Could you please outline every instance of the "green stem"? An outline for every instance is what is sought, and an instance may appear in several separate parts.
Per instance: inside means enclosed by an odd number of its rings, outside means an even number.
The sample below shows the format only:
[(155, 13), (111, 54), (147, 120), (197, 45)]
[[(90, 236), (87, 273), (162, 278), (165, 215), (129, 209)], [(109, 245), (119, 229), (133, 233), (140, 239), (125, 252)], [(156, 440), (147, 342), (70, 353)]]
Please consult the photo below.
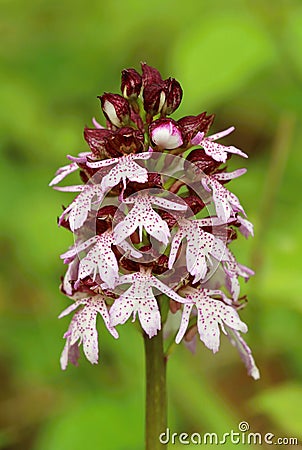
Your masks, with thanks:
[(147, 335), (144, 335), (146, 370), (146, 425), (145, 436), (146, 450), (158, 450), (168, 447), (164, 444), (161, 444), (159, 438), (160, 434), (165, 432), (167, 428), (167, 412), (166, 389), (166, 359), (164, 355), (162, 329), (157, 335), (150, 339)]

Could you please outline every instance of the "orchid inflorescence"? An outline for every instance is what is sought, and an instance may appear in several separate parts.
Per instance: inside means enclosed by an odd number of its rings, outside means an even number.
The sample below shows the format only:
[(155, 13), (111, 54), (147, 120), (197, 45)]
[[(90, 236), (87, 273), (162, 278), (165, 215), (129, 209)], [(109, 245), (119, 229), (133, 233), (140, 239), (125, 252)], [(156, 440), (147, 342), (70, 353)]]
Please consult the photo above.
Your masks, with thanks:
[[(143, 333), (151, 339), (164, 327), (165, 334), (173, 335), (177, 344), (183, 339), (190, 348), (196, 343), (196, 335), (213, 353), (219, 350), (220, 328), (238, 350), (252, 378), (260, 377), (249, 348), (240, 335), (248, 330), (237, 311), (246, 304), (246, 296), (240, 297), (239, 276), (247, 281), (254, 271), (238, 263), (228, 246), (237, 236), (237, 230), (246, 237), (253, 234), (253, 226), (246, 218), (246, 214), (237, 197), (226, 188), (225, 183), (246, 173), (246, 168), (227, 173), (225, 164), (233, 154), (246, 158), (246, 154), (234, 146), (225, 146), (216, 142), (233, 131), (234, 127), (208, 136), (215, 115), (203, 113), (174, 120), (169, 117), (179, 106), (182, 98), (181, 85), (173, 78), (163, 79), (156, 69), (142, 62), (142, 76), (134, 69), (122, 70), (121, 94), (106, 93), (99, 97), (106, 120), (106, 128), (93, 119), (93, 127), (84, 129), (84, 137), (90, 149), (75, 157), (67, 155), (71, 163), (59, 169), (50, 184), (57, 190), (79, 193), (70, 205), (63, 210), (57, 222), (74, 234), (74, 245), (61, 256), (68, 268), (61, 285), (62, 292), (73, 302), (59, 317), (75, 312), (64, 338), (66, 342), (61, 358), (61, 369), (66, 369), (68, 362), (77, 365), (81, 343), (88, 361), (98, 363), (98, 334), (95, 323), (99, 312), (111, 336), (118, 338), (117, 325), (123, 324), (132, 316), (134, 322), (137, 314)], [(83, 184), (61, 187), (57, 186), (65, 177), (78, 170)], [(170, 318), (179, 316), (177, 330), (172, 326)]]

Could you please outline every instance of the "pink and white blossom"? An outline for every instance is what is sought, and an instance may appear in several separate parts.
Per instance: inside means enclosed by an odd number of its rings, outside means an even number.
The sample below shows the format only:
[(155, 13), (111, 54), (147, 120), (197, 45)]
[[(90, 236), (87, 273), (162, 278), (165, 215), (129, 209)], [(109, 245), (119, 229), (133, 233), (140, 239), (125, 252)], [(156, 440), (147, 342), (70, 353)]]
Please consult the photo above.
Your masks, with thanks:
[(87, 218), (89, 213), (92, 209), (92, 204), (93, 200), (96, 202), (101, 203), (106, 193), (101, 189), (99, 185), (88, 184), (84, 185), (80, 185), (61, 187), (55, 187), (55, 189), (60, 191), (67, 192), (81, 192), (73, 201), (63, 212), (59, 218), (58, 224), (61, 225), (64, 219), (68, 216), (68, 219), (71, 231), (74, 231), (78, 229), (83, 225)]
[[(224, 324), (230, 327), (231, 329), (243, 332), (247, 332), (247, 325), (241, 321), (237, 312), (231, 304), (232, 302), (225, 295), (222, 291), (218, 290), (203, 289), (195, 290), (191, 288), (189, 293), (186, 297), (188, 303), (184, 305), (181, 323), (176, 339), (176, 343), (180, 342), (186, 332), (189, 322), (191, 311), (195, 305), (197, 312), (197, 327), (200, 338), (209, 349), (214, 353), (219, 350), (220, 340), (220, 329), (227, 335)], [(213, 296), (219, 296), (223, 299), (221, 300), (214, 299)]]
[(84, 258), (80, 258), (80, 261), (78, 269), (78, 281), (90, 276), (94, 282), (98, 274), (102, 281), (106, 282), (109, 288), (114, 288), (119, 276), (118, 273), (118, 265), (115, 254), (112, 250), (112, 246), (114, 243), (114, 239), (111, 232), (106, 232), (104, 233), (93, 237), (81, 244), (75, 246), (70, 250), (61, 255), (61, 258), (67, 261), (88, 248), (91, 247), (87, 254)]
[(178, 230), (174, 236), (172, 241), (168, 264), (169, 270), (173, 267), (181, 241), (186, 237), (186, 262), (189, 273), (194, 277), (193, 284), (205, 278), (208, 267), (213, 265), (212, 257), (220, 261), (224, 258), (227, 250), (223, 241), (217, 238), (212, 234), (204, 231), (202, 227), (206, 223), (202, 220), (194, 220), (180, 219), (178, 222)]
[(118, 184), (121, 180), (123, 182), (124, 190), (126, 187), (126, 180), (135, 181), (135, 182), (144, 183), (148, 181), (148, 173), (146, 169), (137, 164), (134, 160), (146, 160), (150, 158), (151, 154), (152, 153), (148, 152), (143, 153), (126, 155), (118, 158), (112, 158), (94, 162), (90, 162), (86, 165), (91, 168), (102, 168), (107, 166), (114, 165), (107, 175), (103, 176), (101, 181), (100, 186), (102, 190), (107, 191)]
[(232, 173), (226, 174), (208, 175), (203, 177), (201, 181), (203, 186), (208, 192), (212, 191), (214, 203), (217, 215), (222, 221), (227, 222), (229, 218), (238, 212), (243, 213), (241, 214), (246, 215), (244, 210), (236, 196), (225, 188), (219, 181), (223, 179), (226, 180), (226, 177), (234, 175), (236, 173), (241, 175), (241, 174), (245, 173), (245, 169), (240, 169)]
[[(183, 303), (184, 299), (154, 276), (149, 271), (142, 271), (131, 274), (121, 276), (117, 284), (119, 285), (127, 283), (131, 283), (131, 287), (126, 290), (119, 298), (115, 300), (110, 310), (110, 322), (113, 327), (119, 324), (125, 323), (132, 314), (134, 322), (137, 312), (142, 328), (151, 339), (161, 328), (161, 318), (157, 301), (154, 295), (153, 288), (157, 289), (173, 300)], [(105, 284), (103, 287), (107, 287)]]
[(146, 193), (138, 193), (138, 195), (129, 198), (125, 200), (125, 203), (134, 204), (131, 210), (127, 215), (124, 220), (117, 224), (114, 230), (114, 235), (116, 243), (118, 244), (135, 232), (138, 227), (140, 240), (142, 242), (142, 234), (144, 228), (148, 234), (166, 245), (169, 241), (170, 235), (170, 231), (167, 224), (152, 207), (153, 204), (166, 209), (178, 211), (185, 211), (188, 207), (183, 204), (174, 202), (170, 200), (159, 197), (156, 197)]
[(237, 154), (243, 157), (247, 158), (248, 156), (243, 152), (239, 149), (233, 146), (225, 146), (217, 143), (213, 141), (215, 141), (231, 133), (236, 128), (231, 127), (227, 129), (210, 136), (204, 137), (204, 133), (198, 132), (195, 137), (191, 141), (191, 145), (198, 145), (202, 147), (207, 155), (211, 156), (215, 160), (221, 162), (226, 162), (228, 155), (228, 153)]
[(240, 293), (240, 286), (238, 278), (239, 276), (243, 277), (246, 282), (250, 277), (254, 275), (254, 271), (247, 267), (237, 262), (236, 258), (228, 248), (227, 251), (227, 256), (226, 260), (222, 261), (222, 266), (224, 270), (226, 278), (225, 284), (235, 302), (238, 298)]
[(98, 361), (98, 333), (96, 327), (97, 314), (101, 315), (108, 330), (114, 338), (118, 338), (118, 333), (112, 326), (110, 323), (109, 315), (105, 299), (102, 295), (97, 295), (77, 300), (60, 314), (59, 319), (71, 313), (79, 307), (81, 307), (74, 315), (67, 331), (64, 335), (66, 342), (60, 359), (61, 367), (64, 371), (67, 367), (69, 361), (76, 366), (79, 355), (79, 346), (83, 344), (84, 353), (87, 358), (92, 364), (96, 364)]

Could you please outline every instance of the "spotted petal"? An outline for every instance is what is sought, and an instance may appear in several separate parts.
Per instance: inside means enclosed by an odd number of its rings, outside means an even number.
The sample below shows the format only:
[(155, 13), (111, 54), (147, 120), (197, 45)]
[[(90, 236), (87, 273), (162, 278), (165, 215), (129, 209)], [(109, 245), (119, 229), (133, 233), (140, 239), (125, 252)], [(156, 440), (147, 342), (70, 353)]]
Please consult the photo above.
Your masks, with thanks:
[[(92, 200), (95, 198), (98, 203), (102, 201), (104, 197), (104, 193), (98, 185), (86, 185), (84, 186), (80, 186), (82, 191), (62, 214), (59, 219), (59, 225), (61, 224), (64, 218), (68, 215), (68, 218), (71, 230), (74, 231), (80, 228), (84, 223), (88, 215), (92, 208)], [(61, 187), (60, 190), (64, 190)]]
[(223, 131), (207, 137), (204, 137), (203, 133), (199, 133), (192, 139), (191, 143), (194, 145), (199, 145), (204, 148), (205, 153), (211, 157), (215, 160), (219, 162), (223, 162), (225, 163), (229, 153), (237, 154), (243, 157), (247, 158), (247, 155), (239, 149), (233, 146), (226, 146), (219, 144), (214, 141), (223, 137), (227, 135), (233, 131), (235, 127), (231, 127), (228, 129)]
[(131, 199), (134, 204), (131, 210), (123, 221), (122, 221), (115, 227), (114, 232), (115, 240), (117, 244), (129, 237), (138, 227), (140, 235), (140, 240), (142, 240), (142, 234), (143, 228), (152, 236), (162, 243), (167, 244), (169, 240), (170, 234), (169, 228), (167, 224), (152, 208), (152, 197), (148, 195), (137, 195)]
[[(232, 306), (228, 305), (223, 301), (214, 299), (211, 297), (214, 295), (220, 295), (225, 300), (225, 295), (220, 290), (199, 289), (187, 296), (187, 299), (194, 303), (197, 310), (197, 326), (200, 338), (208, 348), (212, 350), (214, 353), (218, 351), (220, 340), (220, 332), (219, 325), (225, 334), (224, 323), (232, 329), (243, 332), (247, 332), (247, 326), (241, 321), (237, 312)], [(181, 325), (181, 328), (177, 336), (177, 342), (179, 342), (183, 336), (186, 330), (188, 324), (190, 311), (188, 307), (186, 307), (183, 314), (185, 315)]]
[(94, 282), (98, 273), (100, 277), (108, 286), (108, 287), (113, 289), (118, 279), (118, 264), (114, 253), (111, 248), (113, 241), (112, 233), (105, 233), (99, 236), (96, 236), (95, 243), (88, 253), (87, 256), (80, 260), (79, 269), (79, 279), (83, 279), (88, 276), (92, 277)]
[(98, 333), (96, 327), (96, 321), (98, 312), (101, 315), (108, 330), (116, 339), (118, 337), (118, 333), (111, 325), (109, 321), (109, 316), (105, 300), (101, 295), (97, 295), (97, 296), (85, 298), (77, 301), (60, 314), (59, 319), (69, 314), (80, 306), (83, 306), (74, 315), (67, 331), (64, 336), (66, 340), (65, 346), (60, 359), (62, 369), (65, 370), (69, 361), (73, 364), (77, 364), (77, 360), (79, 356), (78, 348), (83, 342), (83, 349), (86, 357), (92, 364), (96, 364), (98, 361)]
[(135, 320), (137, 312), (142, 327), (150, 338), (158, 333), (157, 332), (161, 327), (161, 320), (158, 305), (152, 289), (154, 287), (165, 293), (175, 300), (184, 301), (182, 298), (171, 289), (155, 277), (148, 273), (138, 272), (120, 277), (118, 284), (131, 283), (131, 287), (124, 292), (117, 300), (115, 300), (110, 310), (111, 322), (112, 326), (125, 323), (127, 321), (131, 314), (133, 314), (133, 320)]
[(225, 188), (224, 186), (220, 184), (218, 180), (212, 176), (207, 176), (202, 178), (202, 184), (206, 190), (212, 190), (213, 194), (213, 200), (215, 205), (216, 211), (217, 216), (226, 223), (233, 213), (240, 212), (246, 216), (245, 212), (236, 196)]
[(248, 375), (249, 375), (256, 380), (260, 378), (259, 370), (257, 367), (250, 348), (241, 336), (239, 332), (230, 328), (226, 326), (227, 335), (229, 339), (233, 346), (237, 348), (239, 354), (247, 369)]

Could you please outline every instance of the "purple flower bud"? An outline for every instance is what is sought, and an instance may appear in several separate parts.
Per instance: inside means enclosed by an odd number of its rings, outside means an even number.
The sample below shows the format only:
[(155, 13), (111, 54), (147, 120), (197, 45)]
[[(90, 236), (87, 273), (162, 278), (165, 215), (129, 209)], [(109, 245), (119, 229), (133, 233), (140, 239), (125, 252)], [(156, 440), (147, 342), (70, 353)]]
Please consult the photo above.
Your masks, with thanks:
[(140, 93), (142, 84), (142, 78), (138, 72), (134, 69), (130, 68), (122, 71), (121, 88), (122, 93), (125, 98), (137, 98)]
[(158, 70), (150, 66), (149, 66), (145, 63), (141, 63), (142, 71), (142, 77), (143, 87), (146, 87), (147, 85), (154, 84), (162, 84), (163, 81), (161, 76)]
[(143, 96), (144, 108), (147, 113), (152, 117), (160, 113), (165, 102), (166, 96), (164, 90), (163, 84), (152, 84), (146, 86), (143, 91)]
[(142, 72), (143, 94), (144, 110), (151, 116), (156, 115), (161, 112), (163, 106), (166, 100), (165, 88), (165, 84), (160, 74), (157, 69), (151, 67), (144, 63), (142, 63)]
[(186, 116), (182, 118), (177, 122), (181, 129), (185, 145), (187, 145), (191, 140), (198, 132), (202, 132), (206, 135), (209, 129), (213, 122), (215, 116), (211, 115), (207, 116), (206, 111), (196, 116)]
[(182, 135), (180, 130), (177, 124), (174, 120), (170, 119), (158, 119), (151, 124), (149, 128), (150, 135), (152, 140), (154, 144), (162, 148), (167, 149), (174, 149), (180, 147), (183, 143)]
[(84, 130), (84, 138), (88, 144), (94, 156), (99, 157), (103, 155), (106, 150), (107, 141), (112, 134), (113, 132), (110, 130), (105, 129), (87, 128), (87, 126)]
[(119, 127), (128, 123), (130, 115), (130, 109), (128, 101), (125, 98), (118, 94), (105, 93), (104, 95), (97, 97), (100, 99), (103, 112), (108, 121), (112, 123), (114, 126)]
[(166, 99), (162, 109), (162, 113), (170, 115), (171, 114), (178, 108), (181, 102), (182, 98), (182, 89), (178, 81), (173, 78), (168, 78), (168, 79), (164, 81), (164, 90), (166, 97)]

